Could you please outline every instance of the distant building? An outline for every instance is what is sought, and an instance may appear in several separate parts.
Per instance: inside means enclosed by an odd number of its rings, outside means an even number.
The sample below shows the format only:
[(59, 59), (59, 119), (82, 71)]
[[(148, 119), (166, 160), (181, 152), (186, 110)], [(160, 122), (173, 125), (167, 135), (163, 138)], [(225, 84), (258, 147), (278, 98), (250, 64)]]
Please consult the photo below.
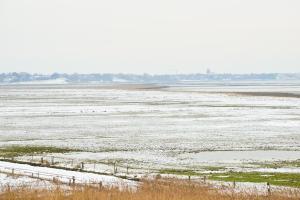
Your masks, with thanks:
[(208, 68), (207, 67), (206, 74), (211, 74), (211, 70)]

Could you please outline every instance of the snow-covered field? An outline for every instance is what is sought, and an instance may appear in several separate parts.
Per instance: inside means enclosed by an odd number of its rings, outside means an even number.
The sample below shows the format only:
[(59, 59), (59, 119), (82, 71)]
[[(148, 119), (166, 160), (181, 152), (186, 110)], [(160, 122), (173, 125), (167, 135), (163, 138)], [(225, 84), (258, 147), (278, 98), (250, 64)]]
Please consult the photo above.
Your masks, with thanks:
[[(149, 168), (180, 168), (196, 169), (200, 166), (223, 165), (235, 166), (242, 163), (283, 160), (295, 160), (300, 159), (300, 98), (296, 96), (300, 93), (300, 83), (239, 83), (233, 84), (221, 83), (182, 85), (175, 85), (168, 88), (154, 88), (148, 89), (129, 87), (91, 85), (15, 85), (0, 86), (0, 146), (19, 145), (41, 145), (73, 148), (82, 150), (86, 152), (75, 152), (56, 156), (84, 160), (92, 160), (104, 163), (115, 160), (124, 165), (147, 170)], [(251, 92), (244, 96), (241, 92)], [(287, 96), (293, 93), (295, 96)], [(106, 165), (102, 164), (103, 170)]]
[[(22, 184), (28, 184), (34, 182), (32, 181), (38, 179), (45, 180), (44, 183), (48, 183), (50, 186), (50, 182), (46, 181), (53, 181), (53, 177), (57, 181), (67, 184), (72, 184), (74, 179), (74, 183), (79, 184), (93, 184), (97, 186), (101, 183), (102, 186), (116, 186), (120, 187), (124, 186), (129, 187), (134, 187), (137, 185), (136, 182), (123, 179), (111, 176), (101, 175), (96, 174), (73, 171), (43, 167), (37, 167), (31, 166), (24, 164), (20, 164), (5, 162), (0, 162), (0, 184), (3, 186), (9, 184), (13, 186), (15, 185), (22, 186)], [(15, 177), (14, 179), (12, 175), (13, 174), (16, 176), (20, 175), (21, 178)], [(10, 176), (6, 176), (2, 173), (6, 173)]]

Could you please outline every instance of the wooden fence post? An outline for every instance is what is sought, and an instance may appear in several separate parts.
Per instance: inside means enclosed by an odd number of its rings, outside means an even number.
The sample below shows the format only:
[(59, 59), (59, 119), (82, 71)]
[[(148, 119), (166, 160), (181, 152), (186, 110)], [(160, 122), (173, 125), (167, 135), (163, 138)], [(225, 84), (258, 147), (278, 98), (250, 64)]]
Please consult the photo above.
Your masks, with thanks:
[(52, 156), (51, 159), (51, 165), (54, 165), (54, 156)]
[(74, 177), (73, 175), (72, 180), (73, 185), (75, 185), (75, 175)]
[(114, 166), (113, 173), (116, 174), (116, 162), (114, 162), (114, 165), (113, 168)]
[(267, 182), (267, 189), (268, 195), (271, 195), (271, 186), (269, 182)]

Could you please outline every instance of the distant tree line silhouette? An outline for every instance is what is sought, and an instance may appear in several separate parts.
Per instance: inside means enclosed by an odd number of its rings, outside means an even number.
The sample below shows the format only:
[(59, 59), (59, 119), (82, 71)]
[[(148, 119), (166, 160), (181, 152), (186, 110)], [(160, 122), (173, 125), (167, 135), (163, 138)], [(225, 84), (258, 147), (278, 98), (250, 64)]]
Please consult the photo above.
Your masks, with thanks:
[(78, 83), (101, 82), (120, 82), (143, 83), (174, 83), (188, 81), (247, 81), (264, 80), (268, 81), (275, 80), (300, 80), (300, 74), (282, 74), (276, 73), (254, 74), (202, 74), (198, 73), (194, 74), (163, 74), (159, 75), (143, 74), (123, 74), (121, 73), (117, 74), (107, 73), (81, 74), (73, 73), (75, 74), (58, 73), (54, 73), (49, 75), (39, 74), (33, 74), (22, 72), (19, 73), (15, 72), (10, 73), (4, 73), (0, 74), (0, 83), (13, 83), (35, 81), (40, 81), (62, 79), (69, 83)]

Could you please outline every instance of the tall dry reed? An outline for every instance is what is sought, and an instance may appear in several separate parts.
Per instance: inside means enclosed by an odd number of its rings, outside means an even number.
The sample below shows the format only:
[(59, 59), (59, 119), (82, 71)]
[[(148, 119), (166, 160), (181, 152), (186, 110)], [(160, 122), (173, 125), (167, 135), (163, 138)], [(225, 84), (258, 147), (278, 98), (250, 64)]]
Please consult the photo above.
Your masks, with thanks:
[(0, 194), (0, 199), (15, 200), (300, 200), (300, 192), (289, 190), (291, 191), (284, 191), (272, 193), (271, 195), (264, 195), (258, 192), (256, 193), (240, 193), (215, 189), (197, 183), (175, 180), (171, 181), (159, 180), (154, 181), (144, 181), (137, 189), (133, 189), (103, 188), (98, 188), (86, 186), (84, 187), (75, 187), (68, 189), (58, 186), (54, 189), (31, 189), (27, 187), (22, 187), (17, 189), (7, 188)]

